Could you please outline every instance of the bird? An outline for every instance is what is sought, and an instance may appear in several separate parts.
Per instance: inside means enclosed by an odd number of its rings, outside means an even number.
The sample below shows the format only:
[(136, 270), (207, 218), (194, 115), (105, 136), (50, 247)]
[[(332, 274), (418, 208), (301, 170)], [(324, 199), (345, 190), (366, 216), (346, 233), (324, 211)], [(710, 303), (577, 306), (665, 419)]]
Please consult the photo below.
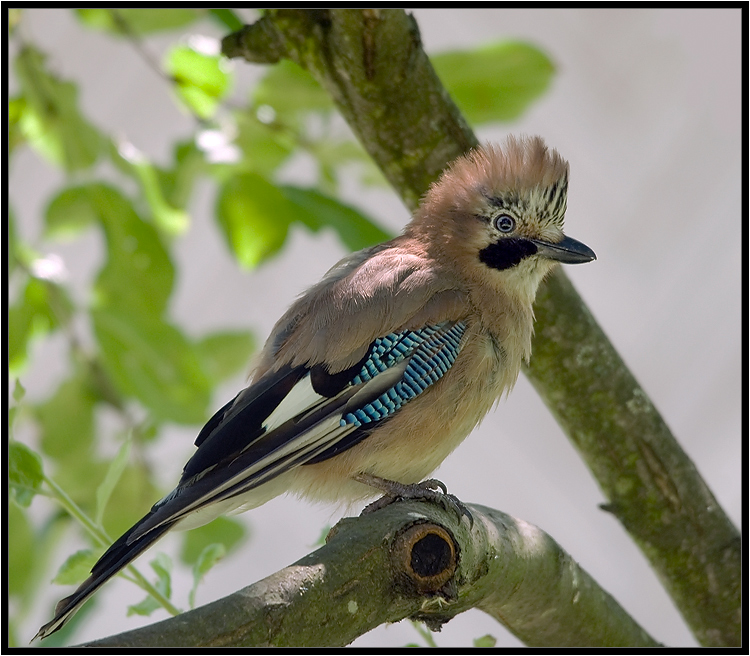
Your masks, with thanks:
[(425, 480), (466, 437), (516, 381), (522, 364), (530, 359), (534, 321), (533, 304), (540, 283), (558, 263), (584, 263), (597, 259), (590, 247), (563, 234), (570, 165), (539, 136), (509, 136), (502, 145), (482, 144), (456, 159), (429, 188), (400, 236), (346, 256), (296, 299), (271, 330), (247, 386), (209, 420), (195, 439), (197, 449), (185, 465), (178, 485), (106, 551), (77, 590), (57, 604), (54, 618), (40, 629), (35, 640), (57, 631), (107, 581), (172, 528), (194, 528), (222, 514), (245, 511), (287, 492), (321, 501), (361, 500), (384, 491), (386, 501), (407, 496), (434, 498), (447, 491), (440, 481)]

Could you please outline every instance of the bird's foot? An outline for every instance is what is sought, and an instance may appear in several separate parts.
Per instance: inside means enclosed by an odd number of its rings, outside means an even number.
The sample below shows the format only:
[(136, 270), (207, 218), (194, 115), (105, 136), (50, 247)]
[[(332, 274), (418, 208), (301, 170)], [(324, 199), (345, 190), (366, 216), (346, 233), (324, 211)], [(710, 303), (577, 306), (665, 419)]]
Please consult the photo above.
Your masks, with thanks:
[(455, 513), (459, 520), (465, 515), (469, 521), (469, 525), (473, 527), (473, 516), (466, 506), (454, 495), (448, 493), (445, 484), (436, 479), (429, 479), (415, 484), (405, 484), (365, 473), (354, 476), (355, 480), (383, 492), (384, 496), (367, 505), (362, 511), (362, 515), (369, 514), (385, 507), (401, 499), (409, 499), (430, 501), (438, 504), (449, 512)]

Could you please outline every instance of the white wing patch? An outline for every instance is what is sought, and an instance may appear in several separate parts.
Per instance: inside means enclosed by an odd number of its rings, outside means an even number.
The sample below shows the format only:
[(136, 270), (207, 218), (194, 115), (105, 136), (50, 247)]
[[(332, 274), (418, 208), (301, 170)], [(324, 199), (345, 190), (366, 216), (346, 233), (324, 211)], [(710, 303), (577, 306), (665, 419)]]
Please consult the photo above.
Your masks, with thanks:
[(312, 386), (311, 376), (308, 374), (298, 381), (281, 402), (266, 419), (263, 425), (267, 434), (287, 421), (314, 407), (327, 400), (327, 398), (315, 392)]

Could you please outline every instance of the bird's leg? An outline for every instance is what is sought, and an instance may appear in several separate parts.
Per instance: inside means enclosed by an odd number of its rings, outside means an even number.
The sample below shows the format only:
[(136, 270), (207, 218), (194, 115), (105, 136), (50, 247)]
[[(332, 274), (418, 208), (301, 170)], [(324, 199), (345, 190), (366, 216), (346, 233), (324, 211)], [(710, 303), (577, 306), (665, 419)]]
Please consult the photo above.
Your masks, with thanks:
[(473, 526), (473, 516), (466, 506), (454, 495), (448, 493), (445, 484), (436, 479), (428, 479), (419, 483), (405, 484), (366, 473), (361, 473), (354, 476), (354, 480), (374, 488), (384, 493), (384, 496), (367, 505), (362, 511), (362, 515), (372, 513), (401, 499), (409, 499), (430, 501), (440, 505), (449, 512), (454, 512), (460, 518), (465, 515)]

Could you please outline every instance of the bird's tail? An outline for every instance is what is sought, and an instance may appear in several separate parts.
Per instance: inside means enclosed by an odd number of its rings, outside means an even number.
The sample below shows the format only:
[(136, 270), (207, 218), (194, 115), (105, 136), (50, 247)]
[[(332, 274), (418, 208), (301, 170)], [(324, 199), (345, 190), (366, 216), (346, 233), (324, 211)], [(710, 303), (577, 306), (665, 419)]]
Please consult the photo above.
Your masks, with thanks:
[(174, 522), (168, 522), (154, 528), (128, 544), (129, 538), (149, 515), (147, 515), (122, 536), (104, 553), (91, 570), (91, 575), (78, 588), (73, 594), (59, 601), (55, 609), (55, 617), (48, 623), (41, 627), (32, 642), (47, 637), (64, 626), (65, 624), (93, 594), (108, 580), (159, 539), (173, 526)]

